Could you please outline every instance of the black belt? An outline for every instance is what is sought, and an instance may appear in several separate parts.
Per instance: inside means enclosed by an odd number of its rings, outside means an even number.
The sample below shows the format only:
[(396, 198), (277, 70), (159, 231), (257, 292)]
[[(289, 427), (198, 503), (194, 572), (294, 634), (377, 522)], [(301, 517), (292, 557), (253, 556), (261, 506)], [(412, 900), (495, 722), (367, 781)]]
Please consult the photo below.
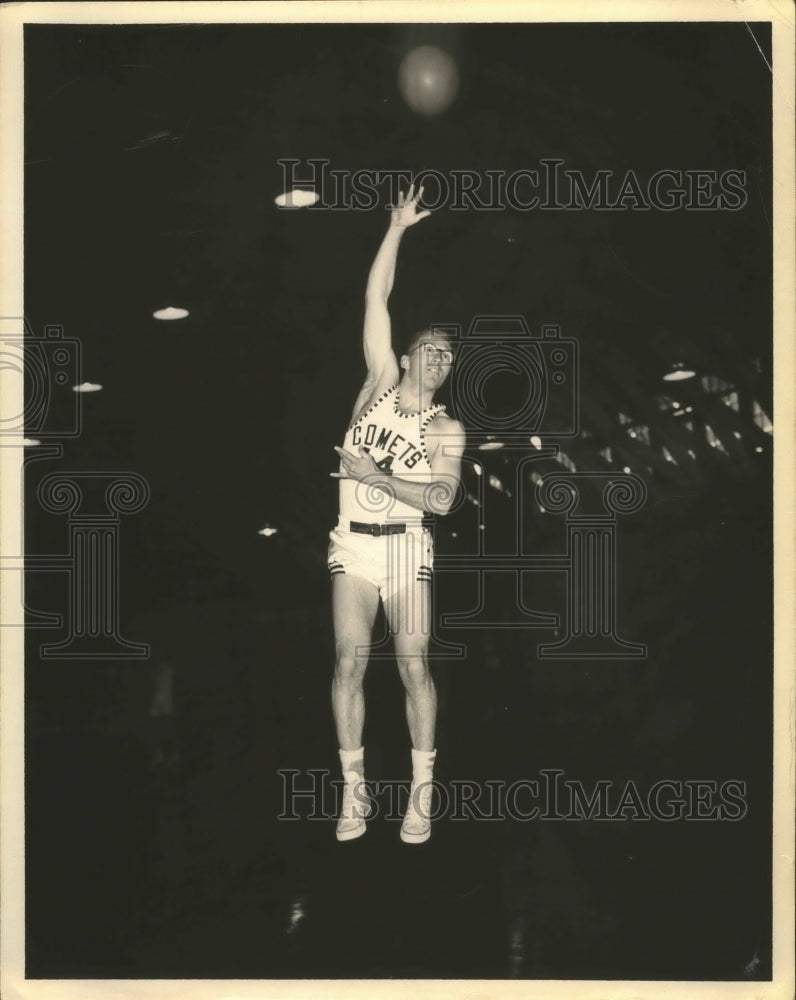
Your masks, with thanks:
[(372, 524), (352, 521), (350, 523), (350, 532), (366, 534), (377, 537), (384, 535), (399, 534), (406, 533), (407, 527), (406, 523), (390, 523), (381, 525), (376, 523)]

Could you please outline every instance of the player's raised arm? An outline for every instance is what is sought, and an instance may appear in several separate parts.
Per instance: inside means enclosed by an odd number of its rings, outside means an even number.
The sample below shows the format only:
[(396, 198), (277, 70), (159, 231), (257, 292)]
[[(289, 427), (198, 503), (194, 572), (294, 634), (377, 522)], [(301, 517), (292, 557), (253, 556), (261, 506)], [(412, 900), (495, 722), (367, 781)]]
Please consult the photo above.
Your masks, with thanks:
[(387, 302), (393, 286), (398, 249), (405, 230), (430, 214), (428, 210), (418, 211), (417, 203), (422, 194), (422, 186), (415, 196), (413, 184), (405, 198), (401, 192), (398, 206), (393, 208), (389, 227), (375, 258), (369, 274), (366, 292), (366, 305), (363, 338), (363, 345), (369, 381), (374, 382), (382, 378), (389, 367), (391, 378), (397, 377), (398, 368), (391, 340), (391, 327)]

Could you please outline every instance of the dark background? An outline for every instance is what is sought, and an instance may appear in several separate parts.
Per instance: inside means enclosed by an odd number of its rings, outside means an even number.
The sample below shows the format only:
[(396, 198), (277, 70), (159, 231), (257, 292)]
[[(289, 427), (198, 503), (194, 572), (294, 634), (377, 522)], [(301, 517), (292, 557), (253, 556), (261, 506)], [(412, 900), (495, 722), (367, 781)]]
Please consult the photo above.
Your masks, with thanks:
[[(56, 323), (82, 344), (81, 378), (104, 387), (82, 398), (81, 432), (57, 460), (29, 463), (27, 497), (50, 471), (136, 472), (150, 484), (149, 505), (120, 523), (121, 634), (152, 646), (148, 661), (48, 661), (39, 646), (62, 636), (30, 628), (26, 670), (27, 976), (36, 977), (184, 978), (333, 976), (725, 979), (770, 978), (772, 594), (771, 442), (756, 407), (772, 415), (770, 73), (750, 31), (771, 61), (768, 24), (689, 24), (25, 26), (25, 313), (34, 332)], [(552, 322), (581, 345), (581, 435), (556, 442), (580, 470), (634, 470), (650, 491), (646, 507), (619, 523), (619, 628), (623, 639), (648, 645), (645, 661), (539, 661), (535, 649), (553, 630), (468, 632), (466, 659), (433, 664), (440, 694), (439, 778), (518, 778), (555, 766), (585, 781), (745, 780), (749, 812), (739, 823), (437, 823), (430, 844), (407, 851), (394, 824), (376, 820), (363, 841), (338, 846), (331, 823), (279, 823), (279, 768), (338, 768), (328, 695), (332, 656), (325, 540), (337, 513), (333, 455), (364, 372), (360, 343), (365, 276), (386, 223), (385, 211), (277, 210), (284, 158), (327, 157), (333, 169), (521, 169), (553, 156), (584, 173), (700, 169), (745, 170), (748, 201), (740, 211), (437, 211), (403, 241), (391, 311), (398, 339), (429, 321), (468, 325), (475, 315), (523, 314), (533, 330)], [(390, 663), (369, 670), (367, 738), (373, 777), (409, 777), (402, 691)], [(434, 119), (412, 113), (396, 91), (397, 65), (411, 46), (440, 43), (456, 57), (462, 83), (454, 106)], [(67, 524), (29, 501), (25, 510), (28, 554), (67, 551)], [(528, 552), (562, 552), (563, 520), (530, 506), (524, 528)], [(33, 610), (64, 611), (64, 574), (29, 573), (26, 599)], [(438, 526), (438, 549), (454, 553), (478, 514), (471, 504)], [(562, 582), (549, 574), (528, 584), (530, 606), (561, 612)], [(153, 718), (150, 701), (168, 662), (175, 673), (173, 712)], [(486, 475), (513, 482), (515, 456), (471, 450)], [(493, 490), (486, 536), (498, 539), (513, 506)], [(439, 605), (457, 610), (469, 599), (456, 580), (439, 580)], [(667, 367), (682, 360), (698, 372), (688, 383), (661, 382)], [(159, 323), (151, 312), (169, 304), (190, 309), (188, 320)], [(70, 394), (53, 390), (52, 419)], [(479, 481), (468, 463), (464, 486), (474, 492)], [(709, 446), (707, 424), (723, 446)]]

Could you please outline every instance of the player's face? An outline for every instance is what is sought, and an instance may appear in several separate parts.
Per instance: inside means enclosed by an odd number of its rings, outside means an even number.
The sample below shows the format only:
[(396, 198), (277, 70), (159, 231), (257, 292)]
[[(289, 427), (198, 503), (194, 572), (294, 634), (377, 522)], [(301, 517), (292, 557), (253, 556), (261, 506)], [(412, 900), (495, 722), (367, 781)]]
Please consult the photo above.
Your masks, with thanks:
[(435, 391), (442, 385), (449, 374), (453, 363), (453, 352), (449, 341), (443, 336), (429, 334), (421, 339), (408, 353), (409, 362), (407, 370), (410, 377), (428, 390)]

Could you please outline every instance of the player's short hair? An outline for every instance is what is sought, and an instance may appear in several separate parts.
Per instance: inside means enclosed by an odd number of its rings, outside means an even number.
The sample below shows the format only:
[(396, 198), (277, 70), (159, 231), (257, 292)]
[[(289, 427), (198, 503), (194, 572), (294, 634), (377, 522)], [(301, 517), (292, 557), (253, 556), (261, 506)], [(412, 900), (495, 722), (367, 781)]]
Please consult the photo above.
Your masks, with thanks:
[(432, 327), (425, 327), (411, 336), (407, 343), (403, 353), (408, 354), (420, 343), (430, 337), (440, 337), (445, 339), (452, 351), (454, 347), (454, 342), (450, 335), (444, 330)]

